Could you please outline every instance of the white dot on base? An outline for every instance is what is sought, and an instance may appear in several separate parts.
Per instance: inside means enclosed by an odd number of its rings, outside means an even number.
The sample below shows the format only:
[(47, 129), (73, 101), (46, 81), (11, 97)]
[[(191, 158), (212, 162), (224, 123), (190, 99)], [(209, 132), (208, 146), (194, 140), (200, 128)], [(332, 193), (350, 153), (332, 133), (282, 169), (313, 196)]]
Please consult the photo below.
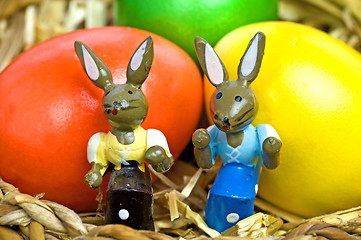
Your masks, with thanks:
[(226, 218), (229, 223), (234, 223), (238, 221), (239, 219), (239, 215), (236, 213), (231, 213), (227, 215), (227, 218)]
[(118, 214), (120, 218), (120, 219), (125, 220), (127, 220), (129, 217), (129, 213), (126, 209), (123, 209), (119, 210)]
[(257, 195), (258, 191), (258, 184), (256, 184), (255, 187), (255, 192)]

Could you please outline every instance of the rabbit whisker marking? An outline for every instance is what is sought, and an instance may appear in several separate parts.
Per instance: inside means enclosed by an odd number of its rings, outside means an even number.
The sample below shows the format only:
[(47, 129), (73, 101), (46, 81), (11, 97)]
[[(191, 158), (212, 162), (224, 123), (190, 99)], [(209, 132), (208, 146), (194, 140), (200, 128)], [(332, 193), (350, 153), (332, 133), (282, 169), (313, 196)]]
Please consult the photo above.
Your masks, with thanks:
[(254, 109), (253, 107), (251, 108), (244, 113), (238, 118), (235, 120), (237, 121), (241, 120), (250, 112)]
[(127, 106), (129, 107), (124, 107), (116, 108), (114, 109), (121, 110), (127, 110), (136, 108), (140, 108), (136, 106)]
[[(137, 99), (132, 99), (134, 100), (128, 100), (116, 101), (113, 103), (115, 106), (127, 104), (138, 101)], [(104, 104), (109, 106), (111, 105), (108, 104)]]
[(250, 120), (253, 116), (250, 117), (240, 123), (237, 124), (231, 127), (236, 128), (241, 125)]

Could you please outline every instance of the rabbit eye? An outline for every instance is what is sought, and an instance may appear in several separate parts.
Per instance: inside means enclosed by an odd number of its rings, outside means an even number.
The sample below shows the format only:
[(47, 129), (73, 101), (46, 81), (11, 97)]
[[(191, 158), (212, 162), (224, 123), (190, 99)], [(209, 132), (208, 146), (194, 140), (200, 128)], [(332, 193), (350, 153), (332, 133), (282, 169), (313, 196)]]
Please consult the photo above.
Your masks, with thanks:
[(129, 90), (128, 92), (129, 94), (133, 94), (133, 92)]
[(242, 97), (238, 96), (236, 96), (235, 99), (236, 102), (241, 102), (242, 101)]
[(220, 92), (216, 94), (216, 99), (220, 99), (222, 97), (222, 93)]

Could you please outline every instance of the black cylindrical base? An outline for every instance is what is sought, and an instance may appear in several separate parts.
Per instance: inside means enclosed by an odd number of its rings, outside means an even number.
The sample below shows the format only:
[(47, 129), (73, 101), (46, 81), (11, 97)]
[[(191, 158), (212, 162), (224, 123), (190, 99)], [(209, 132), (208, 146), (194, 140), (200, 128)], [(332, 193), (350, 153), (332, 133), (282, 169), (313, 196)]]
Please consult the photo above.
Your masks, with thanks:
[(152, 205), (153, 201), (152, 186), (150, 174), (148, 168), (145, 166), (145, 172), (142, 172), (138, 167), (138, 163), (134, 161), (129, 161), (129, 165), (122, 165), (121, 170), (112, 170), (107, 192), (107, 200), (105, 218), (105, 224), (123, 224), (135, 229), (150, 230), (154, 230), (153, 209)]

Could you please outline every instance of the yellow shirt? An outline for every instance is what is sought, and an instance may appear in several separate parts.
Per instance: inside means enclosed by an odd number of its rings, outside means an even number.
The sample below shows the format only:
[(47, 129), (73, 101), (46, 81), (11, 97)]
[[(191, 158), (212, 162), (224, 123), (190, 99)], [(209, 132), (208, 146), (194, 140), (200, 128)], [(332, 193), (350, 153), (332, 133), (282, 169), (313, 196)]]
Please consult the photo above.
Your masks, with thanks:
[(140, 170), (144, 171), (144, 157), (146, 150), (152, 146), (157, 145), (162, 146), (165, 150), (168, 156), (171, 156), (165, 137), (159, 130), (151, 129), (145, 130), (141, 127), (134, 130), (134, 135), (135, 139), (133, 143), (126, 145), (119, 143), (115, 135), (110, 132), (106, 133), (97, 133), (92, 136), (88, 143), (88, 160), (90, 163), (94, 162), (99, 164), (102, 166), (101, 173), (103, 175), (110, 163), (114, 164), (117, 171), (121, 168), (121, 164), (127, 164), (126, 161), (133, 160), (138, 162)]

